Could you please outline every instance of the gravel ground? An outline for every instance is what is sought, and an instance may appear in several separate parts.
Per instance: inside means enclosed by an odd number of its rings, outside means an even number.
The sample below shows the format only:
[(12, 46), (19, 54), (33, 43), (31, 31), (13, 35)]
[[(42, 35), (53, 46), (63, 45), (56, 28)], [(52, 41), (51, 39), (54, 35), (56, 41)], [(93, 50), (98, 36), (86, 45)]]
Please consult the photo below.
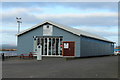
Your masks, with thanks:
[(12, 58), (8, 59), (5, 61), (3, 61), (2, 66), (3, 74), (3, 78), (117, 78), (118, 76), (118, 56), (103, 56), (101, 57), (82, 58), (66, 60), (65, 58), (50, 58), (44, 57), (42, 61), (38, 61), (35, 59), (26, 59)]

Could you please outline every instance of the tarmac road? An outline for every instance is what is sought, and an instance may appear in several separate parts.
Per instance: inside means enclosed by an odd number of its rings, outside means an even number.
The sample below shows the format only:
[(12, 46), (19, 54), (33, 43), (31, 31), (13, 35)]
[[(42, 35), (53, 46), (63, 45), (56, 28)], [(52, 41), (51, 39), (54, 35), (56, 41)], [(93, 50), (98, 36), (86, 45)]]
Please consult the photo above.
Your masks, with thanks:
[(43, 60), (42, 61), (38, 61), (30, 59), (23, 59), (15, 58), (4, 61), (3, 62), (2, 71), (3, 69), (3, 78), (117, 78), (118, 76), (118, 56), (102, 56), (104, 57), (99, 57), (85, 58), (81, 58), (77, 59), (67, 60), (63, 58), (43, 58)]

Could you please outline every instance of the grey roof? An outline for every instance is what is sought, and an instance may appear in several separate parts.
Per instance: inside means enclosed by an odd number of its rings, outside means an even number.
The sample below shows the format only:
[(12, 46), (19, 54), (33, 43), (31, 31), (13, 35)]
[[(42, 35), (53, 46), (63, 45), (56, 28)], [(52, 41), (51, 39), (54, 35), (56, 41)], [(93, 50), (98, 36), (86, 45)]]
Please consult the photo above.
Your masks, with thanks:
[(21, 32), (15, 35), (17, 35), (18, 36), (27, 32), (31, 30), (40, 26), (41, 25), (45, 24), (45, 23), (49, 23), (55, 25), (55, 26), (63, 29), (70, 32), (79, 36), (83, 35), (84, 36), (91, 37), (97, 39), (106, 41), (111, 42), (113, 41), (110, 41), (105, 38), (98, 35), (94, 34), (81, 30), (70, 27), (60, 24), (56, 23), (57, 22), (47, 21), (42, 22), (44, 23), (39, 24), (36, 25), (32, 27)]

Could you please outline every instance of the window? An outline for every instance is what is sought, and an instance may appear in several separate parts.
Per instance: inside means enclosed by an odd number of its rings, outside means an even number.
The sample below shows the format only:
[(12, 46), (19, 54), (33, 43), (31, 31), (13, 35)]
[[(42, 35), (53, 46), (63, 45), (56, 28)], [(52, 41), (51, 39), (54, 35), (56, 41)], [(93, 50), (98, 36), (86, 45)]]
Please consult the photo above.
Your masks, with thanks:
[(49, 25), (47, 25), (47, 28), (49, 28)]
[(38, 41), (34, 40), (35, 41), (34, 44), (35, 47), (34, 48), (35, 51), (37, 51), (37, 44), (41, 44), (41, 49), (42, 47), (41, 51), (42, 49), (41, 53), (42, 51), (42, 55), (47, 56), (53, 56), (51, 55), (57, 56), (55, 55), (61, 56), (62, 54), (62, 48), (61, 44), (62, 46), (63, 37), (61, 36), (39, 36), (37, 40)]

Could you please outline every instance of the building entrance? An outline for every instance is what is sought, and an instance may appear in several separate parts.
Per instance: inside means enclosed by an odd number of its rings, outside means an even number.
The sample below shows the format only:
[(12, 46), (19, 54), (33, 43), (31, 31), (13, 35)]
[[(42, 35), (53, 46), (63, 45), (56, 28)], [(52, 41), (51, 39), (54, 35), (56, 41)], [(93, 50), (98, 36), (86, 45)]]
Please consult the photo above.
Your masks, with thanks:
[(34, 39), (34, 52), (38, 51), (37, 50), (37, 46), (40, 45), (41, 45), (42, 50), (41, 48), (42, 57), (43, 56), (62, 56), (62, 45), (63, 37), (61, 36), (35, 36)]

